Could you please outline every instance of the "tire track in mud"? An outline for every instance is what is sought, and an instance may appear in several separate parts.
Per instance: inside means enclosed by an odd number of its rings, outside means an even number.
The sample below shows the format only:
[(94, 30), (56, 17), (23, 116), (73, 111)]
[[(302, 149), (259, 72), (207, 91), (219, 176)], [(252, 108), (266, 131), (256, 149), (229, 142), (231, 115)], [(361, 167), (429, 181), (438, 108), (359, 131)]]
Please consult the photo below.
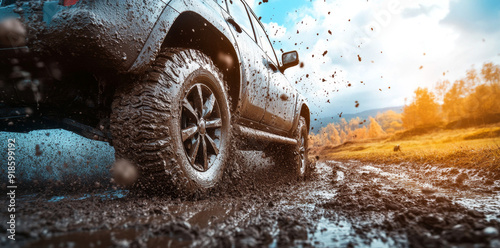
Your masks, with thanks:
[(378, 174), (398, 184), (404, 185), (410, 190), (416, 193), (423, 193), (428, 195), (432, 195), (448, 197), (453, 201), (465, 207), (483, 212), (488, 220), (493, 219), (500, 219), (500, 180), (496, 180), (489, 184), (490, 179), (482, 173), (472, 169), (439, 168), (427, 166), (418, 170), (409, 168), (404, 164), (387, 166), (377, 165), (363, 165), (362, 170), (370, 171)]
[[(421, 189), (426, 182), (420, 182), (417, 175), (410, 175), (402, 176), (402, 171), (382, 165), (369, 165), (354, 161), (345, 163), (330, 161), (329, 163), (336, 171), (347, 171), (345, 184), (339, 185), (336, 197), (324, 207), (338, 211), (350, 218), (354, 228), (360, 233), (377, 230), (379, 239), (384, 241), (384, 236), (388, 237), (386, 245), (393, 246), (392, 241), (396, 246), (409, 247), (448, 247), (461, 246), (494, 247), (500, 246), (499, 226), (499, 217), (489, 218), (481, 211), (473, 210), (453, 200), (453, 195), (449, 195), (445, 192), (438, 194)], [(366, 245), (374, 246), (365, 242), (378, 237), (367, 236), (364, 241)], [(391, 169), (392, 173), (384, 172)]]

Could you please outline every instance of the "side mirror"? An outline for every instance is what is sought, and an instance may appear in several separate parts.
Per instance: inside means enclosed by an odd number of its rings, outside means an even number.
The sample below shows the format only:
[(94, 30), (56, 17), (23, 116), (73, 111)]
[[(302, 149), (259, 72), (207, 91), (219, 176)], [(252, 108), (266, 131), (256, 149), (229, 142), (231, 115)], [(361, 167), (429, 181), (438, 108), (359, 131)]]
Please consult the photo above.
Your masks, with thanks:
[(287, 69), (291, 67), (295, 66), (299, 64), (299, 59), (298, 52), (296, 51), (291, 51), (282, 54), (282, 62), (283, 64), (280, 69), (283, 72)]

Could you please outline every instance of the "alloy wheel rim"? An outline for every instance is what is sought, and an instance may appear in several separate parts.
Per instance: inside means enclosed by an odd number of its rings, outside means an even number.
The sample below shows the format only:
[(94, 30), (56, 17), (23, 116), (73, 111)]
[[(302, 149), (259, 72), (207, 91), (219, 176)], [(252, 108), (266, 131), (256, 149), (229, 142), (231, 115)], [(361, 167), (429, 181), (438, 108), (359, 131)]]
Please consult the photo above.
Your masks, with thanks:
[(205, 172), (210, 169), (220, 153), (223, 125), (221, 109), (214, 93), (209, 87), (202, 83), (195, 83), (188, 91), (182, 101), (181, 122), (181, 136), (187, 158), (193, 168), (201, 172)]
[(306, 160), (306, 153), (305, 155), (306, 149), (305, 139), (301, 134), (300, 141), (299, 153), (300, 157), (300, 173), (302, 176), (305, 172), (305, 170), (306, 164), (305, 166)]

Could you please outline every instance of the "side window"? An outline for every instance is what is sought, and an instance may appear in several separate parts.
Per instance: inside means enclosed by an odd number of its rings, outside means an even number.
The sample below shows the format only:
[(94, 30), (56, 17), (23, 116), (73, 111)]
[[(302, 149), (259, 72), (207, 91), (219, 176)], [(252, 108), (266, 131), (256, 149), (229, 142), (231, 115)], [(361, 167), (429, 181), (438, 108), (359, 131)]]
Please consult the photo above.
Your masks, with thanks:
[(219, 6), (227, 12), (228, 11), (227, 9), (226, 0), (215, 0), (219, 5)]
[(230, 14), (234, 19), (238, 25), (240, 25), (243, 30), (253, 39), (254, 39), (254, 34), (250, 20), (247, 12), (244, 5), (243, 4), (240, 0), (227, 0), (227, 3), (229, 8)]
[(256, 18), (254, 14), (252, 12), (251, 16), (255, 29), (257, 38), (258, 37), (260, 45), (263, 50), (271, 61), (275, 63), (275, 65), (279, 65), (276, 57), (275, 52), (265, 32), (260, 23)]

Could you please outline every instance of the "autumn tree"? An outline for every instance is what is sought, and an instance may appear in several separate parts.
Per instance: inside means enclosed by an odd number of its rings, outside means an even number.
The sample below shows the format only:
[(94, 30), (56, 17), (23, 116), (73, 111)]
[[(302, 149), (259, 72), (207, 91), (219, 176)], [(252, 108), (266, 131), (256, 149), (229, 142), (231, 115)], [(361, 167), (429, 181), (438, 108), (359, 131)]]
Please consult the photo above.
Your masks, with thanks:
[(405, 106), (402, 115), (403, 127), (406, 129), (410, 129), (418, 125), (417, 121), (418, 116), (417, 113), (417, 109), (416, 104), (412, 103), (410, 104)]
[(345, 131), (341, 131), (340, 134), (340, 139), (341, 143), (343, 143), (347, 141), (348, 140), (348, 136), (346, 132)]
[(402, 116), (403, 126), (408, 129), (421, 126), (425, 126), (434, 125), (440, 122), (441, 118), (439, 115), (439, 106), (435, 99), (434, 94), (427, 89), (418, 87), (415, 91), (414, 101), (408, 105), (404, 107)]
[(481, 74), (485, 81), (490, 84), (500, 84), (500, 66), (498, 65), (496, 65), (490, 62), (491, 63), (485, 63), (481, 71)]
[(388, 111), (382, 113), (378, 113), (375, 118), (375, 119), (380, 125), (384, 131), (385, 132), (389, 134), (395, 133), (395, 132), (403, 129), (402, 120), (402, 115), (392, 110), (388, 110)]
[(475, 69), (470, 69), (467, 73), (465, 77), (455, 82), (445, 95), (443, 102), (443, 112), (447, 118), (448, 122), (455, 121), (464, 118), (482, 119), (487, 117), (489, 115), (499, 112), (500, 106), (500, 66), (492, 63), (485, 63), (482, 68), (479, 75)]
[(379, 124), (373, 117), (369, 117), (370, 125), (369, 123), (368, 132), (368, 137), (371, 138), (377, 138), (386, 134), (382, 128)]
[(346, 131), (345, 127), (346, 128), (348, 124), (346, 120), (344, 119), (346, 118), (341, 118), (339, 122), (339, 124), (342, 130)]
[(475, 98), (477, 106), (477, 116), (485, 116), (500, 112), (500, 66), (492, 63), (485, 63), (482, 68), (481, 73), (483, 84), (477, 86), (471, 94), (473, 98)]
[(348, 130), (354, 131), (356, 129), (360, 126), (361, 120), (359, 117), (355, 117), (357, 118), (353, 118), (349, 121), (348, 126)]
[(441, 80), (443, 81), (438, 81), (434, 86), (434, 90), (436, 98), (436, 101), (441, 102), (443, 101), (447, 91), (450, 85), (450, 82), (447, 80)]
[(312, 147), (318, 147), (322, 145), (322, 143), (320, 139), (319, 135), (314, 134), (314, 132), (310, 132), (309, 137), (308, 135), (309, 141), (309, 146)]
[(392, 121), (387, 129), (385, 129), (386, 133), (391, 134), (395, 133), (396, 132), (404, 129), (402, 122), (403, 121)]
[(464, 105), (465, 97), (467, 93), (465, 89), (465, 84), (464, 80), (459, 80), (454, 82), (454, 83), (450, 89), (445, 95), (443, 102), (442, 110), (446, 117), (448, 122), (454, 121), (461, 118), (465, 115)]
[(326, 127), (324, 131), (326, 134), (328, 144), (335, 145), (340, 144), (340, 138), (339, 133), (336, 128), (334, 124), (335, 123), (329, 123)]
[(349, 131), (348, 136), (350, 140), (362, 140), (368, 138), (368, 131), (366, 127), (364, 125), (363, 127), (357, 128)]
[(500, 75), (498, 75), (500, 72), (500, 66), (489, 63), (485, 63), (481, 71), (481, 75), (482, 77), (480, 82), (470, 93), (465, 99), (465, 108), (467, 112), (467, 116), (475, 119), (487, 117), (489, 115), (500, 112)]

